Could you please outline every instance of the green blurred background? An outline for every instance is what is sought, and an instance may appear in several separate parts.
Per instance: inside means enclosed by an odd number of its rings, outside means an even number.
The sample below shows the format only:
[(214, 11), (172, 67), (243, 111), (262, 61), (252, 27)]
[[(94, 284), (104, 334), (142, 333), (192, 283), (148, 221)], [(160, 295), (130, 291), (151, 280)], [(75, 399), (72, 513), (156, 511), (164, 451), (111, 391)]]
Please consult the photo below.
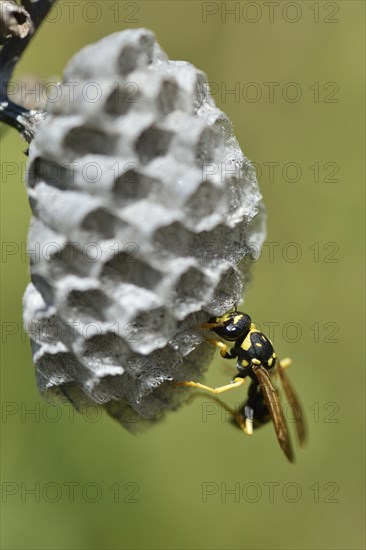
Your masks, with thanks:
[[(2, 258), (2, 511), (2, 546), (7, 549), (100, 549), (206, 548), (364, 549), (364, 378), (363, 259), (364, 59), (364, 2), (210, 2), (170, 1), (105, 2), (74, 2), (74, 19), (70, 15), (70, 3), (61, 1), (50, 22), (44, 25), (17, 69), (16, 77), (31, 73), (47, 78), (60, 77), (67, 61), (81, 47), (117, 30), (142, 26), (152, 29), (170, 58), (190, 61), (208, 74), (218, 106), (230, 116), (244, 153), (259, 166), (259, 178), (268, 214), (268, 243), (254, 267), (244, 307), (264, 329), (275, 322), (274, 341), (279, 354), (295, 360), (290, 374), (306, 409), (310, 434), (307, 448), (297, 451), (297, 464), (289, 466), (277, 445), (272, 427), (265, 427), (249, 439), (227, 424), (216, 409), (209, 416), (201, 397), (143, 435), (132, 436), (106, 416), (93, 420), (72, 413), (69, 406), (48, 407), (36, 391), (29, 342), (21, 332), (21, 298), (30, 277), (24, 251), (30, 213), (23, 181), (25, 144), (13, 130), (3, 131), (0, 148), (3, 167), (1, 190), (2, 242), (14, 244), (14, 253)], [(234, 371), (216, 357), (205, 379), (213, 386), (228, 382)], [(240, 390), (224, 399), (233, 404), (241, 400)], [(240, 96), (224, 93), (237, 87)], [(274, 83), (274, 97), (269, 95), (270, 82)], [(268, 163), (276, 163), (271, 177)], [(224, 10), (236, 9), (234, 16)]]

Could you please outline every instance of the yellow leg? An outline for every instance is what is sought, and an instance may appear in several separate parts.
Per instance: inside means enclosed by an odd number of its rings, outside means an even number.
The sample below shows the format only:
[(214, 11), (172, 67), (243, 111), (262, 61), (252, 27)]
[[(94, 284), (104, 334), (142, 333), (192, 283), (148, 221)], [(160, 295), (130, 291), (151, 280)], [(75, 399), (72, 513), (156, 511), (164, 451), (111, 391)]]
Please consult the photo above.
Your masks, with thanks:
[(212, 339), (205, 337), (206, 342), (220, 349), (220, 352), (221, 356), (225, 358), (228, 353), (228, 349), (227, 345), (222, 342), (221, 341)]
[(286, 358), (279, 361), (280, 365), (283, 369), (287, 369), (287, 368), (291, 367), (292, 363), (292, 360), (290, 358)]
[(234, 411), (234, 415), (236, 422), (241, 430), (247, 435), (253, 435), (253, 424), (252, 420), (248, 419), (244, 420), (240, 414), (241, 413)]
[[(253, 424), (251, 420), (247, 419), (244, 421), (239, 412), (235, 410), (228, 405), (219, 398), (211, 395), (208, 398), (218, 403), (223, 409), (234, 417), (239, 427), (245, 434), (249, 435), (253, 435)], [(201, 393), (193, 393), (189, 401), (201, 396)]]
[(241, 378), (236, 378), (234, 382), (230, 384), (216, 388), (212, 388), (204, 385), (198, 382), (189, 381), (181, 382), (173, 382), (173, 384), (178, 386), (193, 387), (210, 392), (216, 395), (230, 390), (241, 386), (245, 383), (245, 379)]
[(253, 421), (247, 418), (245, 421), (245, 428), (244, 430), (247, 435), (253, 435)]
[(235, 412), (235, 418), (236, 422), (243, 432), (247, 435), (252, 435), (253, 433), (253, 423), (251, 420), (247, 419), (243, 419), (239, 412)]

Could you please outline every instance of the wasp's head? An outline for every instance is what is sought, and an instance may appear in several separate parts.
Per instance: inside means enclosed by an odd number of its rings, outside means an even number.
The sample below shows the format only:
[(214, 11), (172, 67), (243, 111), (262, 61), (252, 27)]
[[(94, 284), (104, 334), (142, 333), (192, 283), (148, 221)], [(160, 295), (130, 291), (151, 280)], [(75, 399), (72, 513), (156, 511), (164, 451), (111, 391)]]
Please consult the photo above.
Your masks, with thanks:
[(230, 341), (235, 341), (241, 338), (244, 338), (249, 331), (251, 326), (251, 318), (247, 314), (237, 311), (227, 313), (219, 317), (214, 317), (209, 320), (208, 324), (217, 325), (212, 327), (211, 330), (224, 339)]

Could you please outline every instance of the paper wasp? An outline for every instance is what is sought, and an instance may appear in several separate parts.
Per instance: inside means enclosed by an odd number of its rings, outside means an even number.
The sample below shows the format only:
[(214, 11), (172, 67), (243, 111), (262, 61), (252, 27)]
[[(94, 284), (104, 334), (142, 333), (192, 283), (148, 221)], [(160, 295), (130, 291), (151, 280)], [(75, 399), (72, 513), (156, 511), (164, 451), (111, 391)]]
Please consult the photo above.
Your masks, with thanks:
[(261, 332), (257, 328), (248, 315), (235, 309), (233, 312), (209, 319), (208, 323), (203, 324), (202, 328), (215, 332), (220, 337), (229, 342), (233, 342), (233, 346), (230, 350), (227, 345), (219, 340), (205, 339), (210, 343), (219, 348), (221, 356), (228, 359), (236, 358), (238, 372), (231, 383), (217, 388), (212, 388), (194, 381), (176, 382), (174, 385), (194, 387), (217, 394), (242, 386), (248, 377), (251, 381), (248, 391), (248, 397), (239, 410), (234, 411), (218, 398), (213, 398), (232, 414), (235, 422), (243, 431), (249, 435), (253, 434), (253, 426), (257, 427), (272, 421), (279, 444), (290, 462), (294, 462), (294, 455), (287, 425), (281, 406), (278, 393), (271, 380), (278, 376), (282, 384), (287, 399), (295, 418), (298, 439), (301, 446), (306, 440), (306, 428), (304, 418), (299, 400), (285, 372), (286, 368), (291, 365), (291, 360), (287, 359), (280, 361), (277, 357), (270, 340)]

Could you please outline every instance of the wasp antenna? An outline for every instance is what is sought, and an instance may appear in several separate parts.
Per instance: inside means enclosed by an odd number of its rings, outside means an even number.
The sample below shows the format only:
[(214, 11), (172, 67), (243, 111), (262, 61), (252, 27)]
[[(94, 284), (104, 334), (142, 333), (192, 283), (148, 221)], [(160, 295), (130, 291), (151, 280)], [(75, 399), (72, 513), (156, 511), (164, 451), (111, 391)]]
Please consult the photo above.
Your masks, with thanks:
[(219, 327), (224, 326), (224, 323), (220, 322), (222, 323), (212, 322), (214, 323), (202, 323), (200, 326), (200, 328), (205, 329), (211, 329)]

